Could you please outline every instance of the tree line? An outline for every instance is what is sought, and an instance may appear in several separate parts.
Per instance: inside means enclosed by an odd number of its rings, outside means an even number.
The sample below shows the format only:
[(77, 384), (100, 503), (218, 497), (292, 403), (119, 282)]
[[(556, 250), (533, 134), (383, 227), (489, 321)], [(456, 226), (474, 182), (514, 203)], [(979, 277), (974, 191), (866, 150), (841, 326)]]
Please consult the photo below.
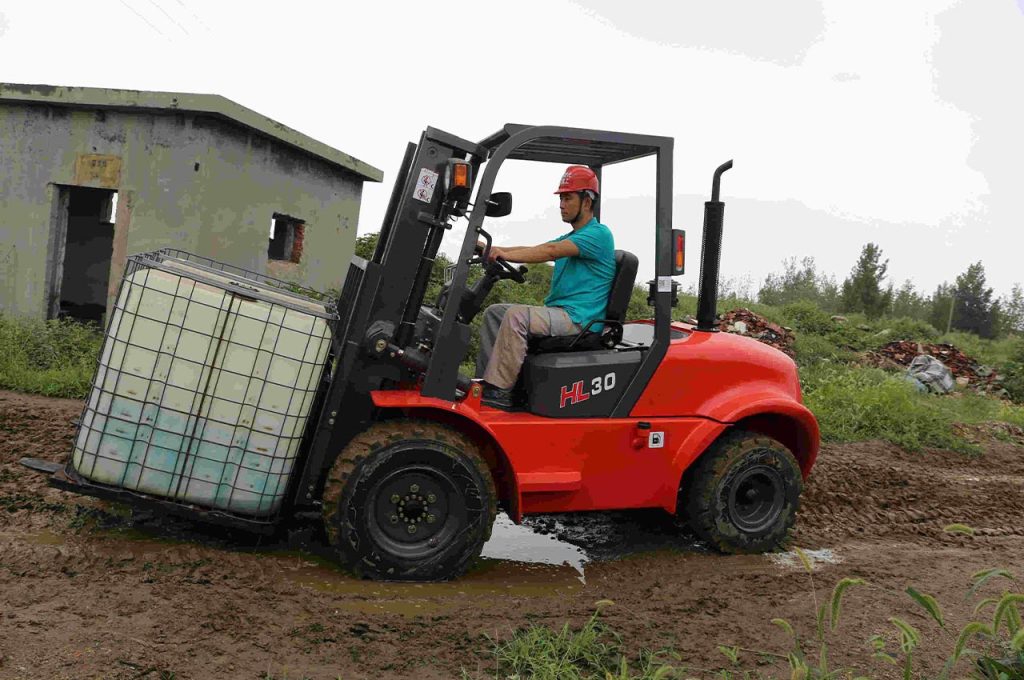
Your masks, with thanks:
[[(781, 272), (769, 274), (757, 290), (756, 300), (761, 303), (780, 307), (797, 301), (810, 301), (831, 314), (864, 313), (870, 320), (883, 317), (908, 318), (928, 323), (940, 331), (951, 330), (969, 331), (987, 339), (1011, 333), (1024, 333), (1024, 289), (1016, 283), (1009, 295), (997, 298), (987, 284), (982, 262), (972, 264), (952, 282), (941, 283), (931, 294), (918, 290), (909, 279), (897, 287), (888, 278), (888, 261), (877, 244), (866, 243), (849, 275), (839, 284), (834, 277), (818, 271), (813, 257), (786, 258)], [(550, 284), (550, 272), (540, 267), (532, 267), (525, 286), (506, 287), (496, 291), (491, 302), (508, 302), (526, 304), (541, 304)], [(752, 284), (722, 280), (719, 292), (721, 298), (753, 299)], [(441, 287), (444, 269), (452, 263), (442, 254), (438, 254), (431, 277), (428, 299)], [(358, 256), (371, 259), (379, 234), (371, 233), (357, 237), (355, 251)], [(634, 310), (634, 316), (642, 315), (643, 309)], [(696, 294), (695, 283), (690, 292)]]
[(941, 283), (931, 294), (918, 290), (909, 279), (897, 287), (888, 278), (888, 261), (877, 244), (866, 243), (849, 275), (839, 285), (833, 277), (819, 272), (812, 257), (786, 259), (783, 272), (770, 274), (759, 289), (757, 296), (759, 302), (771, 305), (783, 305), (800, 300), (810, 300), (831, 313), (863, 313), (870, 319), (885, 317), (904, 317), (926, 322), (940, 330), (958, 330), (971, 332), (987, 339), (1024, 330), (1024, 291), (1019, 283), (1014, 285), (1009, 295), (996, 298), (991, 287), (987, 286), (983, 262), (973, 263), (952, 282)]

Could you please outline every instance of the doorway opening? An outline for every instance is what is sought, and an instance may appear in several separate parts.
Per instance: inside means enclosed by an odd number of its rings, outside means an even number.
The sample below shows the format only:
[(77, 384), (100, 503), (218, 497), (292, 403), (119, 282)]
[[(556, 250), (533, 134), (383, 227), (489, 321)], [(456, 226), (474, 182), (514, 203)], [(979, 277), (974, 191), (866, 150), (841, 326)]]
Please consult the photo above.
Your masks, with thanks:
[(117, 199), (117, 191), (69, 186), (60, 186), (57, 207), (57, 246), (51, 255), (56, 259), (51, 290), (49, 318), (70, 318), (103, 324), (105, 315), (113, 247), (114, 227)]

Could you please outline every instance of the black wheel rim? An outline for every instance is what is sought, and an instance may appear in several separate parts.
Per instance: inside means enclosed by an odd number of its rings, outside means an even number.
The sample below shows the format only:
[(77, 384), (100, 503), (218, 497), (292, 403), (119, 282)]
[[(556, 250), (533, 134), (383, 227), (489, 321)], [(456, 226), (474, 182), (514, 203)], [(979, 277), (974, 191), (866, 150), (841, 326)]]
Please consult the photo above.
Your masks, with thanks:
[(465, 500), (459, 490), (465, 487), (466, 481), (454, 470), (444, 470), (429, 464), (417, 464), (403, 467), (388, 473), (375, 483), (367, 497), (367, 511), (368, 529), (375, 542), (392, 554), (409, 559), (421, 559), (444, 549), (468, 522), (468, 515)]
[(730, 481), (725, 490), (729, 520), (740, 530), (747, 533), (759, 533), (771, 528), (779, 518), (784, 504), (784, 481), (777, 468), (761, 463), (742, 468)]

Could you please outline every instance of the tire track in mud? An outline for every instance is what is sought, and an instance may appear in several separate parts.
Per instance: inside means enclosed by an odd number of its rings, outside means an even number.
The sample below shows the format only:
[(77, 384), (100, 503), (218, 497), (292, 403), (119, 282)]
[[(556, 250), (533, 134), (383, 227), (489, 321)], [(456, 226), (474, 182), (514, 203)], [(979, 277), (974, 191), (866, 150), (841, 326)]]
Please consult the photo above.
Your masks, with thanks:
[(975, 457), (944, 451), (907, 452), (884, 442), (864, 442), (824, 447), (804, 493), (796, 534), (797, 542), (827, 541), (850, 536), (897, 536), (912, 540), (916, 536), (953, 541), (962, 540), (943, 532), (944, 527), (958, 522), (974, 528), (977, 536), (1024, 536), (1020, 519), (1024, 514), (1024, 447), (994, 440), (987, 443), (984, 454)]

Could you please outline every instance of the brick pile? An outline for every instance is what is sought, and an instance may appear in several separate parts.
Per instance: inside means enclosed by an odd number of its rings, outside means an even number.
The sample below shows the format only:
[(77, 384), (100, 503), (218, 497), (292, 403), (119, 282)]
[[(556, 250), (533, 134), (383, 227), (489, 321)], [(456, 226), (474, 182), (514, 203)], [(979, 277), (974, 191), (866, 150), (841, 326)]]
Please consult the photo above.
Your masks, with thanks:
[(971, 357), (951, 344), (918, 343), (913, 341), (902, 340), (889, 343), (873, 354), (876, 361), (880, 364), (891, 362), (901, 367), (908, 367), (915, 357), (921, 354), (931, 355), (944, 364), (951, 372), (959, 384), (969, 386), (981, 392), (1002, 392), (1002, 377), (990, 368), (981, 364)]
[(795, 339), (791, 329), (775, 324), (764, 317), (746, 308), (740, 308), (719, 314), (718, 321), (719, 330), (732, 333), (746, 335), (778, 349), (791, 357), (796, 356), (793, 346)]

